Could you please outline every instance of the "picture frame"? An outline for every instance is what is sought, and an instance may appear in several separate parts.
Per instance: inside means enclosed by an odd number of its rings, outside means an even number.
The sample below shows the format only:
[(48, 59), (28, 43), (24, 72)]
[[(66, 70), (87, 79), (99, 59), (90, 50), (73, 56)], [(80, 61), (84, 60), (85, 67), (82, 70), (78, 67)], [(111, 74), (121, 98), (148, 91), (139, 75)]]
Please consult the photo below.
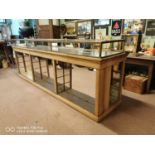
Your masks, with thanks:
[(150, 20), (152, 19), (148, 20), (147, 19), (147, 24), (146, 31), (145, 35), (148, 36), (154, 36), (155, 34), (155, 19)]
[(65, 22), (72, 22), (77, 20), (79, 19), (65, 19)]
[(68, 22), (65, 24), (67, 29), (67, 34), (72, 35), (72, 34), (76, 34), (76, 23), (71, 21), (72, 22)]
[(101, 27), (110, 26), (111, 24), (111, 19), (94, 19), (94, 27)]
[(90, 33), (91, 36), (92, 34), (93, 24), (92, 20), (83, 20), (81, 21), (77, 21), (76, 26), (77, 35), (85, 35), (85, 33)]
[(123, 24), (122, 19), (113, 19), (112, 22), (111, 31), (111, 35), (114, 36), (120, 36), (122, 31), (122, 22)]
[(94, 30), (94, 39), (101, 40), (104, 38), (102, 37), (108, 36), (108, 32), (109, 34), (108, 30), (109, 32), (108, 26), (103, 26), (105, 27), (100, 28), (102, 27), (95, 27)]
[[(146, 25), (146, 19), (124, 19), (123, 28), (123, 34), (138, 34), (139, 33), (144, 34)], [(141, 31), (142, 32), (139, 31), (140, 29)]]

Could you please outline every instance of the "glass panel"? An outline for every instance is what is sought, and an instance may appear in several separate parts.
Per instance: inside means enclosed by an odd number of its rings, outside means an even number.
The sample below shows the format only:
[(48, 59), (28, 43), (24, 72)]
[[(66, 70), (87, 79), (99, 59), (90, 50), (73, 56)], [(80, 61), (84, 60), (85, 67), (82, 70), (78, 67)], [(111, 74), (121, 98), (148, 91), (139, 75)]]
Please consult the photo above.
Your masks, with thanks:
[[(33, 47), (32, 46), (27, 48), (36, 49), (50, 51), (59, 53), (63, 53), (72, 55), (76, 55), (90, 57), (97, 57), (95, 58), (99, 57), (99, 51), (96, 49), (92, 49), (76, 48), (60, 47), (52, 47), (52, 48), (49, 46), (38, 45)], [(111, 56), (116, 55), (122, 53), (122, 51), (113, 51), (105, 49), (104, 50), (103, 52), (102, 50), (102, 54), (101, 56), (102, 58)], [(24, 46), (26, 47), (24, 43), (23, 45), (20, 46), (24, 47)]]
[(120, 62), (120, 63), (113, 65), (112, 68), (111, 84), (110, 93), (110, 105), (111, 105), (115, 104), (118, 100), (119, 102), (120, 97), (121, 87), (122, 74), (122, 70), (123, 62)]
[[(86, 67), (81, 67), (83, 66), (77, 67), (76, 65), (72, 65), (72, 75), (70, 78), (68, 66), (66, 64), (63, 77), (58, 78), (58, 87), (59, 95), (69, 100), (78, 106), (83, 108), (88, 111), (92, 113), (94, 113), (95, 109), (94, 104), (95, 106), (95, 85), (96, 73), (95, 71), (91, 71)], [(89, 80), (83, 80), (86, 79), (89, 78)], [(60, 72), (60, 68), (58, 71)], [(72, 83), (70, 86), (70, 82)], [(80, 74), (80, 79), (79, 77)], [(63, 67), (62, 65), (61, 67)], [(91, 84), (91, 88), (90, 86)]]
[[(70, 55), (76, 55), (95, 58), (103, 58), (115, 55), (122, 53), (122, 50), (120, 50), (120, 46), (119, 41), (115, 40), (104, 40), (106, 41), (93, 40), (89, 39), (91, 40), (71, 39), (66, 40), (64, 39), (52, 39), (54, 40), (48, 39), (36, 39), (32, 40), (28, 39), (25, 39), (21, 40), (17, 40), (15, 46), (16, 47), (24, 47), (32, 49), (43, 50), (42, 52), (46, 51), (47, 52), (51, 52), (62, 53)], [(102, 51), (101, 53), (100, 55), (100, 51)], [(111, 41), (113, 42), (110, 42)]]
[(32, 71), (30, 60), (30, 56), (27, 54), (17, 53), (18, 64), (20, 73), (21, 74), (31, 80), (33, 80)]

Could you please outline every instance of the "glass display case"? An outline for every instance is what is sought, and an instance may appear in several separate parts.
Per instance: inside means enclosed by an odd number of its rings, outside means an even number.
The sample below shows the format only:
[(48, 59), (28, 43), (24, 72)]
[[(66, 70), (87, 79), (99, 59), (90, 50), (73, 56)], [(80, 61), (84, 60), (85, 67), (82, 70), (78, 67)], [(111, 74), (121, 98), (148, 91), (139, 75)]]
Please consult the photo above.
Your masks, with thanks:
[[(55, 52), (59, 54), (60, 53), (64, 53), (74, 55), (78, 55), (92, 57), (101, 58), (114, 55), (119, 53), (122, 52), (122, 45), (118, 44), (114, 47), (113, 45), (116, 43), (121, 43), (125, 40), (121, 39), (117, 40), (99, 40), (87, 39), (89, 40), (83, 39), (85, 40), (79, 39), (13, 39), (10, 41), (12, 44), (12, 46), (21, 47), (25, 48), (24, 47), (33, 49), (37, 49)], [(81, 49), (80, 46), (74, 46), (76, 44), (81, 44), (85, 45)], [(107, 48), (104, 47), (104, 44), (108, 44), (112, 45)], [(86, 45), (90, 45), (92, 47), (88, 49), (86, 49)], [(73, 46), (68, 46), (72, 44)], [(99, 48), (96, 48), (97, 47)]]
[[(96, 121), (100, 121), (109, 113), (116, 107), (120, 104), (121, 98), (121, 93), (122, 79), (124, 71), (124, 64), (127, 54), (127, 53), (122, 50), (122, 46), (118, 46), (118, 50), (112, 46), (109, 48), (103, 48), (103, 44), (112, 44), (118, 42), (122, 43), (124, 40), (106, 40), (102, 41), (96, 40), (88, 40), (46, 39), (19, 39), (17, 40), (13, 40), (7, 41), (12, 43), (13, 48), (16, 58), (17, 68), (19, 76), (28, 81), (47, 92), (53, 96), (61, 100), (68, 105), (84, 114), (92, 119)], [(77, 65), (95, 69), (94, 73), (83, 68), (78, 68)], [(79, 48), (79, 44), (84, 44), (83, 48)], [(82, 79), (88, 78), (87, 83)], [(86, 48), (89, 43), (89, 49)]]

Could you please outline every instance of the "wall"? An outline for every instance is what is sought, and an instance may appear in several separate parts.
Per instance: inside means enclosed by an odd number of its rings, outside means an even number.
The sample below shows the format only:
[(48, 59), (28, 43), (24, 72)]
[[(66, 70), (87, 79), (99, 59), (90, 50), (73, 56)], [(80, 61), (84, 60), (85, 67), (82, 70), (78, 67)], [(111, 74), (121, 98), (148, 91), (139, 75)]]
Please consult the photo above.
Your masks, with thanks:
[(19, 35), (19, 27), (21, 26), (21, 22), (25, 21), (23, 20), (25, 19), (12, 19), (11, 22), (12, 20), (11, 29), (12, 35)]
[[(22, 23), (24, 20), (25, 19), (11, 19), (11, 23), (10, 26), (11, 24), (11, 29), (12, 35), (19, 35), (19, 27), (21, 27)], [(36, 20), (34, 19), (28, 19), (28, 20), (30, 27), (34, 27), (36, 24)]]
[(59, 24), (59, 19), (53, 19), (53, 25), (58, 26)]
[[(148, 46), (153, 47), (155, 42), (155, 36), (146, 36), (145, 33), (145, 31), (142, 38), (142, 40), (143, 42), (148, 45)], [(108, 37), (111, 37), (111, 27), (112, 23), (112, 21), (110, 26), (108, 26)], [(64, 19), (60, 19), (60, 24), (65, 24), (65, 20)], [(115, 36), (117, 37), (113, 36), (112, 37), (113, 39), (119, 39), (122, 37), (120, 36)], [(146, 22), (145, 30), (146, 32), (147, 23), (147, 19)]]

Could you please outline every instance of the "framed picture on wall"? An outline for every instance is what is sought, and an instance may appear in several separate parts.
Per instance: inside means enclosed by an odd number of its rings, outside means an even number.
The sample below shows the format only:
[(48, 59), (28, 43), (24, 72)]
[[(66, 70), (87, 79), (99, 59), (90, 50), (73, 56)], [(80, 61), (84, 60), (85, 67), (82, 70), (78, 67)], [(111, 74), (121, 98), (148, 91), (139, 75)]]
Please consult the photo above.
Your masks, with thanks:
[(97, 27), (110, 26), (111, 24), (111, 20), (109, 19), (94, 19), (94, 26)]
[(122, 19), (114, 19), (116, 20), (112, 20), (111, 34), (113, 36), (120, 36), (121, 35), (122, 25)]
[(67, 29), (67, 34), (71, 34), (69, 35), (74, 34), (76, 33), (76, 23), (74, 22), (69, 22), (65, 24)]
[(65, 19), (65, 22), (69, 22), (79, 20), (77, 19)]
[(145, 31), (146, 19), (124, 19), (123, 30), (123, 34), (137, 34), (142, 33), (142, 35)]
[(77, 21), (77, 35), (85, 35), (83, 34), (88, 33), (92, 34), (92, 20), (85, 20), (81, 21)]
[(94, 31), (94, 38), (98, 40), (103, 40), (105, 37), (106, 36), (108, 35), (108, 27), (104, 27), (100, 28), (95, 28)]
[(147, 22), (146, 35), (147, 36), (154, 36), (155, 34), (155, 20), (154, 19), (152, 20), (148, 20)]

